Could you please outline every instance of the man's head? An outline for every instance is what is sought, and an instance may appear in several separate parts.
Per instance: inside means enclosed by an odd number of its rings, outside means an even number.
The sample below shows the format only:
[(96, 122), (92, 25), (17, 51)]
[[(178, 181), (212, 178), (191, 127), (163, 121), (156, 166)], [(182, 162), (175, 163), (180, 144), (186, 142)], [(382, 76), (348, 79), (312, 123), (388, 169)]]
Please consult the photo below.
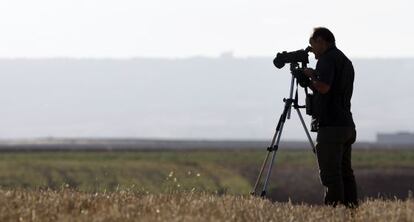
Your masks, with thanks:
[(330, 47), (335, 45), (335, 38), (333, 34), (329, 29), (322, 27), (316, 27), (318, 28), (314, 28), (314, 30), (309, 40), (309, 42), (312, 48), (312, 52), (315, 54), (315, 58), (317, 59)]

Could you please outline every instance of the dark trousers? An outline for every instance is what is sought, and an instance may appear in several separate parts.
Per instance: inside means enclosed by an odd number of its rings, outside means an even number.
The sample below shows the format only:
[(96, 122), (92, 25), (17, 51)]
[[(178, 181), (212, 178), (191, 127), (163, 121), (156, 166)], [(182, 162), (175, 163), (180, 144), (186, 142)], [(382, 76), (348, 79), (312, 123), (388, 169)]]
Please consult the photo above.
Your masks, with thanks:
[(325, 204), (335, 206), (338, 204), (343, 204), (349, 207), (358, 207), (357, 196), (357, 190), (356, 183), (352, 167), (351, 166), (351, 155), (352, 145), (356, 139), (356, 132), (354, 127), (321, 127), (318, 131), (316, 148), (317, 152), (317, 157), (319, 166), (321, 183), (326, 187), (325, 198)]

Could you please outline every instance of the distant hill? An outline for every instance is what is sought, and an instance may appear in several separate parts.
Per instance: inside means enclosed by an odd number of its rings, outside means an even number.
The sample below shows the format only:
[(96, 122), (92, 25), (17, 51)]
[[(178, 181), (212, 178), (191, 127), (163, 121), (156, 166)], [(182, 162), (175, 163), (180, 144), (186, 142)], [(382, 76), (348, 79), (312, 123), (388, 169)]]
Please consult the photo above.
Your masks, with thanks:
[[(166, 150), (172, 150), (176, 151), (185, 150), (262, 150), (265, 154), (269, 145), (271, 141), (255, 140), (187, 140), (169, 140), (122, 138), (43, 138), (36, 139), (0, 140), (0, 152), (19, 151), (143, 151)], [(357, 149), (414, 149), (414, 144), (400, 144), (380, 143), (358, 142), (352, 146)], [(311, 152), (312, 148), (308, 142), (283, 140), (279, 145), (280, 150), (296, 149), (307, 150)]]
[[(287, 67), (280, 70), (273, 67), (272, 58), (234, 58), (228, 55), (220, 58), (154, 59), (141, 58), (120, 60), (104, 59), (0, 59), (0, 103), (0, 138), (63, 137), (101, 137), (218, 139), (243, 139), (266, 140), (271, 138), (275, 126), (283, 107), (282, 99), (288, 95), (290, 75)], [(414, 59), (354, 59), (356, 74), (355, 91), (353, 101), (353, 110), (358, 129), (358, 140), (374, 140), (377, 132), (412, 131), (414, 118), (410, 110), (414, 108), (414, 101), (411, 96), (414, 79)], [(288, 121), (283, 138), (299, 140), (306, 138), (295, 114), (292, 121)]]

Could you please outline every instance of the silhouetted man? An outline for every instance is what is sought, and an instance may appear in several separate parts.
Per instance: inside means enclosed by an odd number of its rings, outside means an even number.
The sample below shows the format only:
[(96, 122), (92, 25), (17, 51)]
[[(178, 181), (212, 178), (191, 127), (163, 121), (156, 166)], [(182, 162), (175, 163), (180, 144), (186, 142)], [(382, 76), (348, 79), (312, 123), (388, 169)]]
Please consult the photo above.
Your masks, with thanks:
[(304, 71), (306, 76), (311, 79), (311, 87), (314, 93), (314, 116), (318, 123), (317, 145), (316, 146), (321, 182), (326, 187), (325, 198), (325, 204), (331, 205), (335, 206), (340, 203), (350, 207), (358, 207), (356, 183), (351, 163), (351, 153), (352, 145), (356, 139), (355, 125), (353, 119), (351, 111), (351, 99), (353, 91), (354, 71), (352, 63), (335, 45), (335, 37), (327, 28), (319, 27), (314, 29), (313, 33), (309, 41), (317, 62), (315, 70), (309, 68)]

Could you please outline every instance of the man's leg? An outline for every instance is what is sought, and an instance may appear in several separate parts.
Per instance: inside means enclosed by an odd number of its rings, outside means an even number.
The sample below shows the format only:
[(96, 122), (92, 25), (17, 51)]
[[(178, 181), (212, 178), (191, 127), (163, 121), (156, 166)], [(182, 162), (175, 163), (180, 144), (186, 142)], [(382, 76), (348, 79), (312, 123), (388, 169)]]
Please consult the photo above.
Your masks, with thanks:
[(341, 139), (342, 138), (338, 138), (338, 132), (336, 132), (335, 128), (320, 128), (318, 132), (316, 148), (320, 174), (321, 183), (326, 187), (325, 198), (325, 204), (335, 206), (339, 203), (344, 203), (344, 187), (342, 173), (342, 153), (343, 145)]
[(317, 153), (321, 183), (326, 187), (325, 198), (325, 204), (330, 205), (336, 205), (344, 202), (344, 187), (341, 168), (341, 148), (339, 144), (318, 143), (316, 149), (317, 149)]
[(342, 174), (344, 186), (344, 204), (348, 207), (356, 207), (358, 206), (357, 195), (357, 187), (356, 182), (351, 164), (351, 158), (352, 144), (355, 142), (356, 138), (356, 134), (355, 129), (352, 129), (351, 136), (349, 140), (345, 143), (344, 147), (342, 163)]

